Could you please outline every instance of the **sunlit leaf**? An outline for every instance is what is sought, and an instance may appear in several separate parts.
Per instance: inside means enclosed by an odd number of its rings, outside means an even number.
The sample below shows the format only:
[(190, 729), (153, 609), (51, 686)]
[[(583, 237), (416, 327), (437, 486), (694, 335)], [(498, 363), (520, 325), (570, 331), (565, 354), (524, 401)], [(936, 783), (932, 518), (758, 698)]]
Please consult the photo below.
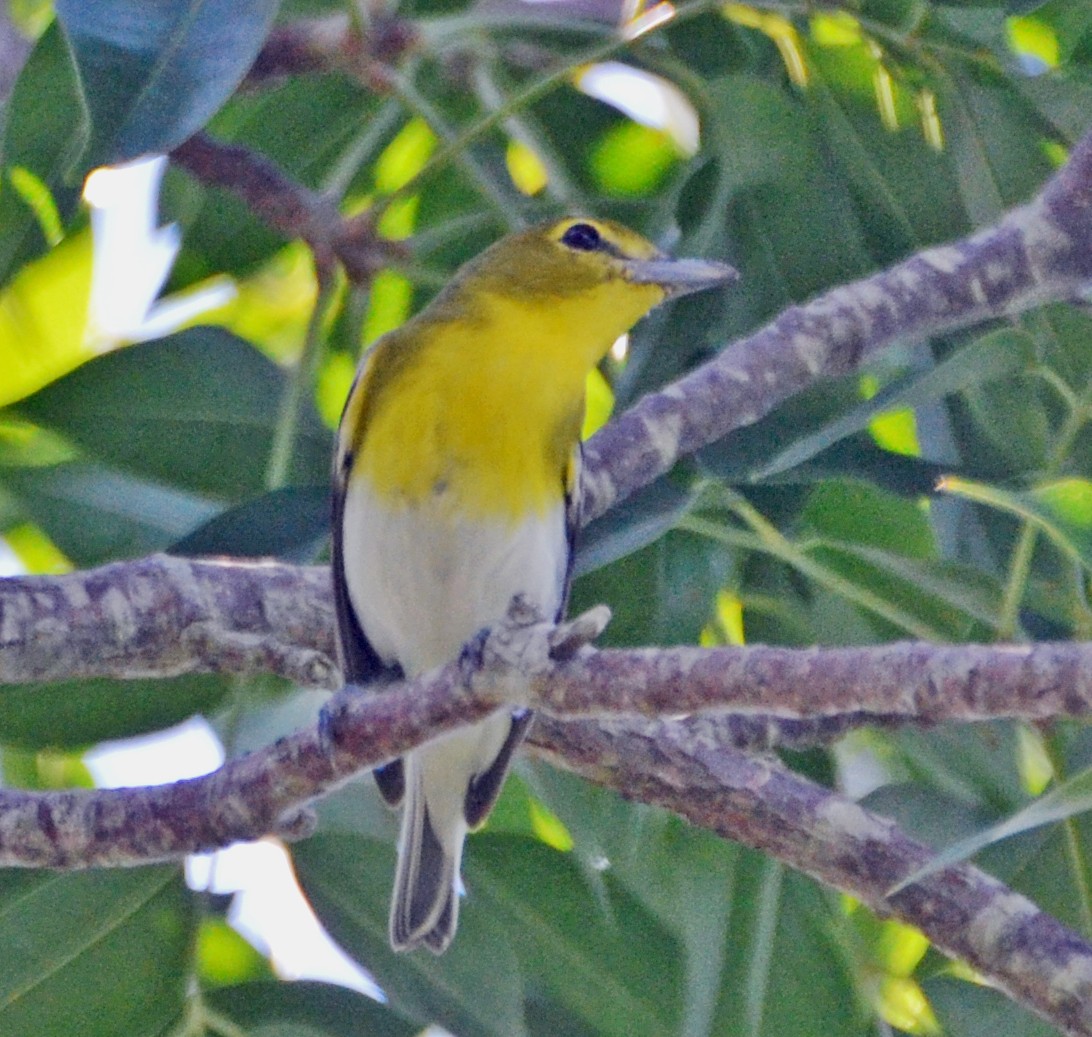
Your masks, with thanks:
[(0, 407), (27, 396), (97, 355), (84, 341), (91, 284), (92, 252), (90, 234), (83, 232), (67, 240), (41, 258), (25, 266), (7, 286), (0, 290), (0, 366), (6, 374), (0, 384)]

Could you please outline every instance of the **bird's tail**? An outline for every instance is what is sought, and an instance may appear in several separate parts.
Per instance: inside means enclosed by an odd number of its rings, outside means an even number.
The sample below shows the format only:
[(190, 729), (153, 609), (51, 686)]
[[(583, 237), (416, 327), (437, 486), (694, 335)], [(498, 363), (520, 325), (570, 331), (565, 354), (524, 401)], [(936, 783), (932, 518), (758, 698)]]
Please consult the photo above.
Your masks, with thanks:
[(404, 808), (390, 921), (390, 940), (394, 950), (408, 950), (423, 944), (439, 955), (449, 946), (457, 927), (460, 861), (467, 832), (481, 826), (499, 794), (514, 753), (532, 722), (531, 711), (522, 710), (513, 715), (502, 712), (482, 722), (439, 738), (407, 755), (403, 760), (405, 788)]
[(392, 947), (399, 952), (423, 945), (439, 955), (450, 943), (456, 930), (458, 910), (458, 867), (467, 826), (459, 820), (452, 824), (451, 819), (437, 818), (430, 812), (424, 788), (422, 760), (407, 758), (406, 790), (401, 831), (398, 846), (398, 861), (390, 917), (390, 939)]

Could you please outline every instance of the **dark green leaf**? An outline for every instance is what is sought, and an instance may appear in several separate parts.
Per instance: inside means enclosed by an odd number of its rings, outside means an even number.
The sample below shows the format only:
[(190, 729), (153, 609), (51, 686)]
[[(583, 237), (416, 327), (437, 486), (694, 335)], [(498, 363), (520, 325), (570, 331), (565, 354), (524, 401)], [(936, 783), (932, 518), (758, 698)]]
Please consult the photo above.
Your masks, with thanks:
[(330, 509), (330, 492), (327, 486), (315, 487), (286, 487), (268, 493), (222, 512), (174, 544), (169, 553), (185, 556), (226, 555), (241, 557), (275, 557), (300, 563), (313, 562), (329, 537)]
[(275, 0), (96, 0), (57, 0), (56, 10), (74, 51), (92, 120), (92, 137), (87, 167), (132, 159), (151, 152), (168, 152), (202, 127), (237, 87), (256, 56), (277, 10)]
[(677, 531), (671, 531), (652, 544), (582, 577), (574, 583), (571, 612), (575, 614), (595, 604), (605, 602), (612, 608), (613, 618), (605, 636), (608, 643), (615, 645), (677, 644), (697, 642), (712, 613), (716, 593), (724, 585), (732, 561), (723, 548), (708, 539)]
[(172, 678), (120, 680), (96, 678), (47, 684), (0, 685), (0, 742), (27, 748), (81, 748), (100, 741), (130, 737), (169, 727), (198, 712), (210, 712), (219, 706), (232, 687), (229, 678), (213, 674), (188, 674)]
[[(351, 78), (342, 75), (298, 76), (261, 90), (236, 95), (212, 123), (208, 131), (218, 139), (250, 150), (274, 163), (287, 176), (317, 190), (346, 152), (368, 138), (373, 123), (381, 119), (376, 96)], [(172, 275), (172, 285), (181, 286), (224, 271), (239, 276), (252, 274), (258, 266), (284, 246), (285, 237), (259, 218), (245, 202), (225, 190), (203, 187), (187, 174), (175, 173), (166, 177), (163, 210), (184, 227), (185, 246)], [(385, 129), (374, 142), (372, 152), (359, 155), (361, 174), (371, 173), (372, 165), (368, 160), (390, 139), (393, 129)], [(372, 187), (368, 184), (353, 185), (354, 193)]]
[(63, 218), (72, 217), (78, 193), (65, 181), (87, 140), (87, 117), (69, 50), (59, 27), (54, 25), (43, 34), (24, 66), (7, 106), (2, 146), (3, 179), (0, 183), (0, 284), (4, 284), (23, 263), (46, 250), (47, 242), (39, 219), (15, 189), (11, 178), (13, 168), (31, 172), (52, 195)]
[(830, 901), (811, 882), (756, 854), (744, 853), (731, 890), (731, 913), (723, 950), (722, 988), (716, 1014), (708, 1032), (733, 1037), (789, 1037), (861, 1037), (869, 1014), (858, 991), (845, 952), (836, 934), (847, 923), (834, 912)]
[(936, 549), (933, 531), (926, 516), (916, 504), (885, 493), (863, 482), (830, 480), (817, 486), (812, 493), (802, 514), (803, 521), (823, 537), (893, 552), (897, 554), (922, 559), (935, 557)]
[(65, 873), (8, 870), (0, 873), (0, 943), (4, 948), (4, 968), (0, 970), (0, 1034), (48, 1037), (78, 1033), (83, 1037), (160, 1037), (181, 1020), (187, 991), (194, 925), (192, 898), (177, 868), (138, 868)]
[(318, 915), (335, 939), (375, 977), (397, 1011), (423, 1025), (432, 1021), (463, 1037), (518, 1037), (526, 1033), (522, 1002), (523, 975), (514, 966), (510, 948), (475, 899), (462, 905), (458, 936), (444, 956), (436, 957), (425, 951), (399, 956), (388, 945), (388, 903), (393, 880), (394, 858), (393, 847), (352, 834), (319, 835), (292, 848), (299, 880)]
[[(115, 351), (91, 362), (23, 402), (19, 409), (38, 424), (62, 433), (93, 458), (169, 485), (237, 500), (261, 491), (286, 378), (285, 372), (244, 341), (218, 328), (200, 326), (154, 342)], [(327, 479), (332, 441), (312, 409), (306, 410), (300, 430), (294, 475), (304, 482), (322, 483)], [(195, 522), (177, 531), (179, 535), (193, 528)]]
[(610, 509), (606, 514), (583, 529), (579, 535), (575, 574), (580, 575), (595, 571), (651, 544), (673, 526), (692, 502), (693, 494), (668, 477), (656, 481)]
[(164, 549), (217, 512), (217, 506), (205, 498), (137, 478), (100, 465), (74, 462), (43, 468), (5, 470), (1, 482), (20, 503), (25, 514), (43, 529), (68, 558), (80, 566), (91, 566), (122, 557), (133, 557)]
[(1092, 808), (1092, 771), (1085, 770), (1051, 789), (1014, 814), (986, 828), (945, 847), (924, 867), (915, 872), (900, 884), (901, 888), (950, 866), (967, 860), (985, 848), (1017, 834), (1086, 813)]
[[(608, 871), (595, 883), (583, 873), (573, 855), (560, 853), (538, 842), (516, 837), (486, 835), (474, 840), (468, 850), (467, 884), (493, 904), (494, 925), (501, 924), (529, 989), (544, 988), (600, 1034), (634, 1037), (674, 1032), (683, 1003), (679, 961), (681, 948), (643, 905)], [(472, 899), (467, 904), (467, 913), (479, 907)]]
[(327, 1037), (413, 1037), (421, 1031), (419, 1025), (402, 1019), (395, 1010), (354, 991), (318, 982), (299, 981), (294, 983), (274, 982), (251, 983), (222, 988), (205, 995), (216, 1011), (245, 1030), (249, 1037), (287, 1037), (288, 1032)]
[(924, 981), (923, 988), (947, 1037), (996, 1037), (999, 1033), (1009, 1037), (1057, 1037), (1057, 1029), (1017, 1006), (1000, 992), (980, 984), (943, 976)]

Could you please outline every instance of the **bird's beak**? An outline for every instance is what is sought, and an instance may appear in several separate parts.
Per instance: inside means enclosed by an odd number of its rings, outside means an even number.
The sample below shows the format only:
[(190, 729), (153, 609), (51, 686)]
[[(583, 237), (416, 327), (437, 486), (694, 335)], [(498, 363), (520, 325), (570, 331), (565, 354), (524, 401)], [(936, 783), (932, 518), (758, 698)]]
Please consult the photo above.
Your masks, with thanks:
[(674, 298), (736, 280), (739, 274), (732, 266), (714, 261), (699, 259), (677, 259), (661, 256), (650, 260), (627, 260), (625, 264), (626, 276), (632, 283), (657, 285), (663, 288), (668, 298)]

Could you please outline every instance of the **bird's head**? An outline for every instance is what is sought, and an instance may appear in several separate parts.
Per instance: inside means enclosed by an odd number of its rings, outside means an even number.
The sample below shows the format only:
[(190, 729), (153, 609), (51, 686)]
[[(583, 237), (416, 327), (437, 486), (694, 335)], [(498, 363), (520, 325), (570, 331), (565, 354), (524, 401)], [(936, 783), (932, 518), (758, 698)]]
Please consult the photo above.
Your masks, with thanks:
[(510, 235), (486, 250), (467, 268), (491, 291), (520, 298), (535, 296), (560, 299), (582, 295), (608, 285), (650, 301), (648, 308), (659, 302), (733, 280), (738, 275), (730, 266), (712, 261), (692, 259), (675, 259), (661, 252), (640, 235), (612, 221), (569, 217)]
[(572, 345), (586, 338), (591, 363), (603, 355), (612, 342), (654, 307), (664, 301), (734, 280), (738, 274), (730, 266), (709, 260), (672, 258), (628, 228), (610, 221), (571, 216), (512, 234), (495, 243), (459, 271), (447, 301), (479, 312), (482, 305), (490, 317), (511, 322), (517, 327), (544, 327)]

